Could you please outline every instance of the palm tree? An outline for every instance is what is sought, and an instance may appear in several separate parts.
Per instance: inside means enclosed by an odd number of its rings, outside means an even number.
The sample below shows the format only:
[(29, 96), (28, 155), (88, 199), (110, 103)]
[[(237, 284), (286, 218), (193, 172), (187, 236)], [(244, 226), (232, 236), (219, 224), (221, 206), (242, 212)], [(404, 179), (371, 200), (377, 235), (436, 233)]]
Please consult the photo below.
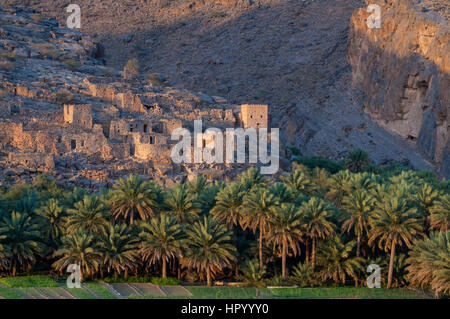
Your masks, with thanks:
[(216, 204), (216, 197), (219, 192), (224, 188), (225, 188), (225, 184), (223, 183), (219, 183), (215, 182), (217, 183), (210, 184), (197, 195), (194, 201), (194, 206), (200, 208), (201, 213), (205, 215), (205, 214), (209, 214), (209, 213), (213, 208)]
[(224, 225), (218, 222), (213, 216), (204, 217), (202, 221), (198, 221), (188, 228), (187, 232), (188, 240), (188, 249), (185, 256), (182, 260), (182, 264), (189, 269), (196, 269), (198, 273), (206, 273), (207, 285), (211, 286), (211, 280), (217, 272), (221, 271), (224, 267), (229, 266), (235, 259), (234, 253), (236, 252), (236, 248), (232, 243), (232, 233), (226, 229)]
[(295, 205), (282, 203), (282, 205), (273, 209), (273, 215), (270, 219), (270, 231), (267, 236), (270, 241), (272, 241), (274, 245), (281, 247), (282, 261), (282, 276), (285, 280), (287, 278), (286, 263), (286, 257), (290, 248), (295, 256), (300, 252), (299, 242), (302, 240), (301, 222), (300, 215)]
[[(8, 268), (9, 260), (9, 251), (5, 246), (0, 243), (0, 270), (6, 269)], [(0, 236), (0, 241), (4, 239), (6, 237), (4, 236)]]
[(220, 221), (226, 225), (229, 229), (240, 224), (242, 204), (243, 202), (244, 190), (242, 185), (238, 183), (234, 182), (224, 188), (220, 190), (216, 197), (216, 205), (212, 208), (211, 213), (214, 216)]
[(260, 170), (252, 167), (247, 172), (243, 173), (238, 177), (239, 181), (239, 182), (243, 187), (246, 192), (250, 191), (252, 188), (257, 187), (263, 187), (267, 185), (268, 183), (267, 179), (260, 173)]
[(432, 206), (433, 208), (434, 203), (439, 197), (440, 193), (436, 190), (430, 185), (426, 183), (424, 183), (415, 194), (415, 199), (420, 212), (424, 218), (427, 218), (430, 214)]
[(81, 188), (75, 187), (70, 191), (68, 191), (63, 194), (63, 198), (62, 201), (63, 205), (70, 208), (71, 207), (77, 202), (81, 201), (87, 194), (87, 191)]
[(194, 197), (189, 193), (185, 184), (177, 184), (167, 195), (165, 200), (166, 210), (176, 218), (178, 222), (182, 223), (186, 221), (191, 221), (196, 219), (200, 210), (197, 206), (194, 200)]
[(342, 170), (337, 173), (331, 176), (329, 180), (329, 184), (330, 188), (328, 192), (325, 197), (333, 202), (336, 206), (340, 207), (344, 196), (350, 192), (350, 185), (351, 173), (347, 170)]
[(42, 253), (44, 246), (41, 242), (41, 235), (38, 222), (31, 216), (25, 213), (21, 213), (13, 211), (10, 216), (5, 216), (0, 223), (0, 237), (3, 237), (4, 248), (7, 252), (3, 254), (10, 257), (9, 264), (11, 268), (12, 276), (16, 276), (18, 268), (30, 266), (35, 263), (37, 257)]
[(438, 230), (444, 232), (450, 230), (450, 195), (447, 194), (442, 196), (442, 197), (435, 201), (434, 205), (429, 208), (431, 213), (430, 218), (430, 230)]
[(311, 265), (306, 263), (300, 263), (296, 266), (294, 266), (293, 271), (293, 278), (296, 283), (302, 287), (312, 287), (317, 284), (317, 282), (315, 274), (313, 269)]
[(416, 240), (413, 247), (409, 253), (410, 257), (406, 260), (409, 265), (406, 269), (409, 272), (407, 276), (409, 280), (413, 285), (430, 288), (435, 291), (436, 295), (441, 293), (446, 294), (450, 293), (450, 231), (443, 231), (441, 232), (434, 232), (430, 233), (430, 237), (422, 240)]
[(342, 228), (344, 232), (350, 233), (351, 229), (356, 234), (357, 238), (357, 245), (356, 256), (360, 258), (361, 240), (364, 235), (368, 233), (369, 216), (373, 208), (374, 203), (374, 199), (366, 190), (359, 189), (349, 194), (351, 195), (344, 197), (343, 204), (343, 208), (350, 213), (349, 218), (343, 223)]
[(94, 236), (81, 230), (78, 230), (62, 238), (62, 244), (61, 248), (54, 252), (53, 257), (61, 257), (51, 265), (52, 267), (61, 272), (65, 271), (70, 264), (77, 264), (80, 268), (80, 281), (83, 281), (84, 276), (92, 276), (99, 268), (102, 258), (101, 254), (96, 244)]
[(413, 240), (418, 236), (422, 234), (422, 225), (417, 215), (415, 208), (408, 208), (406, 200), (395, 197), (391, 197), (382, 202), (378, 202), (372, 215), (370, 220), (371, 228), (369, 235), (369, 245), (372, 245), (376, 240), (378, 243), (378, 247), (386, 251), (390, 251), (390, 257), (387, 288), (391, 288), (393, 271), (395, 252), (397, 245), (405, 244), (410, 249)]
[[(303, 232), (307, 237), (306, 247), (309, 247), (309, 239), (312, 243), (311, 264), (313, 269), (315, 268), (316, 250), (317, 241), (320, 239), (325, 239), (334, 233), (335, 225), (330, 219), (334, 210), (327, 202), (316, 197), (312, 197), (309, 201), (303, 203), (299, 210), (302, 215)], [(307, 255), (307, 260), (309, 259)]]
[(120, 219), (124, 220), (128, 220), (131, 225), (138, 216), (142, 221), (154, 216), (158, 208), (158, 197), (159, 191), (153, 183), (143, 181), (142, 179), (135, 175), (131, 175), (126, 179), (119, 179), (113, 187), (113, 190), (111, 200), (111, 209), (113, 216), (116, 220)]
[(362, 265), (363, 259), (359, 257), (351, 257), (351, 254), (355, 246), (355, 241), (351, 241), (347, 243), (343, 243), (340, 236), (335, 235), (334, 237), (328, 240), (321, 245), (320, 244), (318, 255), (318, 265), (321, 267), (320, 276), (323, 280), (332, 279), (336, 284), (340, 283), (345, 284), (347, 277), (351, 277), (355, 281), (355, 285), (357, 285), (358, 277), (358, 273), (365, 271)]
[(386, 183), (382, 183), (384, 184), (375, 184), (377, 185), (373, 188), (369, 190), (369, 192), (374, 198), (376, 202), (380, 202), (384, 200), (387, 197), (391, 195), (392, 195), (390, 185)]
[(293, 202), (294, 200), (294, 194), (291, 188), (289, 187), (284, 183), (276, 182), (269, 188), (270, 192), (274, 195), (275, 199), (278, 203), (284, 203)]
[(31, 216), (34, 212), (36, 208), (37, 204), (37, 194), (34, 190), (30, 189), (26, 189), (23, 193), (19, 201), (17, 202), (16, 207), (16, 211), (21, 213), (26, 214)]
[(244, 197), (242, 225), (244, 229), (249, 228), (255, 233), (258, 228), (259, 232), (259, 259), (260, 267), (263, 267), (263, 239), (266, 233), (269, 229), (269, 220), (271, 216), (273, 207), (276, 203), (274, 195), (268, 190), (261, 188), (256, 188)]
[(244, 281), (245, 285), (255, 287), (264, 287), (265, 285), (263, 280), (266, 273), (266, 266), (260, 267), (257, 259), (247, 259), (241, 269), (242, 275), (239, 277)]
[(133, 270), (136, 266), (136, 262), (138, 255), (138, 242), (136, 236), (135, 238), (127, 225), (123, 224), (117, 224), (115, 225), (109, 225), (104, 234), (100, 238), (98, 250), (102, 258), (102, 266), (106, 267), (107, 272), (114, 272), (114, 275), (120, 275), (123, 270), (127, 278), (129, 270)]
[(51, 198), (47, 202), (44, 206), (41, 207), (36, 211), (38, 215), (42, 217), (42, 226), (41, 231), (44, 238), (49, 238), (50, 242), (57, 246), (58, 245), (57, 241), (60, 239), (64, 232), (64, 226), (66, 222), (66, 213), (60, 205), (58, 200)]
[(359, 172), (370, 163), (370, 159), (369, 158), (368, 153), (359, 148), (356, 149), (351, 151), (350, 151), (346, 159), (346, 164), (347, 168), (354, 172)]
[(329, 181), (328, 174), (327, 170), (323, 169), (324, 168), (315, 167), (313, 170), (311, 179), (312, 189), (318, 196), (323, 197), (326, 193), (328, 191)]
[(184, 244), (183, 238), (184, 236), (182, 227), (176, 218), (165, 213), (163, 213), (156, 217), (151, 219), (149, 223), (142, 223), (142, 232), (140, 233), (141, 245), (141, 251), (143, 259), (153, 264), (162, 262), (162, 277), (166, 278), (167, 268), (167, 264), (170, 260), (174, 260), (181, 257)]
[(108, 222), (107, 219), (109, 214), (108, 209), (100, 200), (97, 196), (93, 195), (91, 196), (85, 195), (82, 201), (75, 203), (73, 208), (68, 209), (68, 216), (66, 224), (68, 234), (80, 229), (88, 233), (103, 234), (108, 226)]
[(207, 188), (207, 181), (205, 177), (203, 176), (198, 176), (193, 180), (188, 182), (187, 184), (187, 188), (190, 193), (195, 196), (198, 196), (201, 192)]
[(297, 170), (292, 171), (290, 175), (286, 177), (281, 177), (282, 181), (290, 188), (294, 195), (294, 196), (298, 197), (302, 195), (307, 195), (309, 192), (311, 185), (311, 181), (309, 177), (301, 170), (299, 169), (295, 169)]
[(349, 193), (350, 193), (356, 190), (362, 189), (368, 191), (376, 187), (377, 183), (376, 184), (375, 175), (372, 173), (365, 172), (361, 173), (357, 173), (353, 174), (350, 176), (349, 185), (350, 186)]

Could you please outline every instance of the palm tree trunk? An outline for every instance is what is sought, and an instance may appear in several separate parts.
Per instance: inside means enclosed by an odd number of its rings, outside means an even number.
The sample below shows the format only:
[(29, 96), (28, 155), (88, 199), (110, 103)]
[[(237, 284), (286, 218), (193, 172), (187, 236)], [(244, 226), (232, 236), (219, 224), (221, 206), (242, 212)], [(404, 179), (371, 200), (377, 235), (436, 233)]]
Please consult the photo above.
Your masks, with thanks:
[(16, 264), (16, 260), (14, 259), (12, 266), (12, 276), (15, 277), (16, 275), (16, 271), (17, 267)]
[(81, 265), (81, 262), (79, 262), (78, 267), (79, 265), (80, 275), (80, 283), (83, 282), (83, 273)]
[(259, 265), (261, 269), (263, 266), (263, 257), (262, 248), (263, 234), (262, 229), (262, 225), (260, 222), (259, 229), (259, 261)]
[(358, 235), (357, 240), (357, 246), (356, 257), (360, 257), (360, 253), (361, 239), (361, 235)]
[(211, 286), (211, 280), (210, 269), (211, 268), (207, 267), (207, 286)]
[(394, 264), (395, 250), (395, 240), (392, 241), (391, 250), (389, 266), (388, 279), (387, 287), (388, 289), (391, 288), (393, 273)]
[(285, 280), (287, 276), (286, 275), (286, 243), (285, 239), (283, 239), (282, 250), (282, 276)]
[(312, 268), (314, 271), (315, 265), (316, 249), (316, 238), (313, 238), (312, 241), (312, 251), (311, 262)]
[(305, 256), (306, 254), (305, 259), (305, 263), (308, 264), (309, 264), (310, 251), (308, 250), (310, 250), (309, 247), (309, 238), (306, 238), (305, 247), (306, 245)]
[(166, 278), (166, 270), (167, 266), (166, 264), (166, 260), (167, 259), (163, 258), (162, 269), (162, 278)]

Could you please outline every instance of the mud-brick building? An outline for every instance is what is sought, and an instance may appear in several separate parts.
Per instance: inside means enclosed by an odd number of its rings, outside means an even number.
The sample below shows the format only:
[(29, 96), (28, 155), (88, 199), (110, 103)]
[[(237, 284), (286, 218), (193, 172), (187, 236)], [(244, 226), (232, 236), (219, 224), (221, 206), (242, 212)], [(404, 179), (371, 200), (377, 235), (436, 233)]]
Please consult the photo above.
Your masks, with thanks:
[(241, 111), (239, 117), (240, 117), (241, 125), (245, 128), (268, 128), (269, 124), (268, 105), (244, 104), (241, 107)]
[(77, 105), (64, 105), (64, 119), (65, 123), (71, 124), (88, 129), (91, 129), (93, 125), (93, 121), (91, 107), (90, 105), (84, 105), (81, 104)]

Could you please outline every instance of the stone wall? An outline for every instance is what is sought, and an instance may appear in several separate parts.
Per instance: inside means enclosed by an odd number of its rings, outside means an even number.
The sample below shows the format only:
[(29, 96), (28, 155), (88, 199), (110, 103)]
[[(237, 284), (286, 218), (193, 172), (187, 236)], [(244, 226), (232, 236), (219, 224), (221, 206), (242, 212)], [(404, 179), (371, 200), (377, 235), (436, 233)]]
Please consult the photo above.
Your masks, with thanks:
[(42, 171), (52, 171), (55, 167), (53, 156), (51, 154), (32, 152), (11, 152), (8, 156), (8, 160), (9, 164), (16, 165), (21, 165), (29, 169), (36, 169)]

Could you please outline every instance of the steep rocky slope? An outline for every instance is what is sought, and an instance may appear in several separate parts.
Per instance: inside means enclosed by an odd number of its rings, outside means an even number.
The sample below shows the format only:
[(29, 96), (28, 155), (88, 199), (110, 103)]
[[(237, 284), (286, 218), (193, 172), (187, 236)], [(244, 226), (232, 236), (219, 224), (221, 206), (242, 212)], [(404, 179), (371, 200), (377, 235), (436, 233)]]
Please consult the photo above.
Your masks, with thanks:
[[(359, 7), (359, 12), (365, 12), (365, 3), (361, 0), (197, 0), (100, 1), (80, 0), (82, 19), (82, 30), (104, 46), (104, 58), (106, 65), (121, 69), (129, 58), (135, 57), (139, 59), (142, 74), (161, 73), (168, 79), (166, 83), (178, 87), (223, 96), (231, 103), (268, 103), (272, 111), (272, 126), (281, 128), (284, 145), (295, 144), (307, 155), (320, 155), (340, 159), (352, 148), (361, 147), (370, 153), (372, 159), (378, 163), (387, 163), (393, 160), (407, 162), (419, 169), (431, 168), (441, 163), (425, 155), (416, 141), (405, 138), (396, 131), (382, 128), (382, 123), (365, 111), (365, 104), (360, 92), (351, 90), (352, 83), (358, 84), (356, 78), (352, 77), (353, 53), (347, 58), (347, 47), (350, 33), (354, 44), (367, 36), (363, 33), (358, 34), (361, 39), (356, 41), (350, 28), (352, 15)], [(61, 26), (65, 26), (68, 14), (65, 10), (69, 2), (62, 0), (42, 1), (0, 0), (4, 3), (26, 5), (41, 11), (43, 15), (55, 17)], [(422, 1), (427, 9), (431, 8), (441, 15), (445, 15), (448, 5), (443, 1)], [(358, 52), (351, 44), (350, 51)], [(448, 174), (444, 168), (441, 173)]]
[(375, 1), (371, 0), (366, 3), (378, 3), (382, 8), (382, 25), (380, 29), (367, 29), (366, 20), (369, 14), (363, 9), (356, 11), (351, 20), (349, 49), (348, 55), (353, 71), (353, 82), (359, 91), (364, 110), (381, 126), (416, 144), (422, 155), (439, 167), (443, 175), (450, 175), (450, 141), (449, 137), (450, 117), (450, 31), (448, 24), (448, 12), (450, 6), (436, 1)]

